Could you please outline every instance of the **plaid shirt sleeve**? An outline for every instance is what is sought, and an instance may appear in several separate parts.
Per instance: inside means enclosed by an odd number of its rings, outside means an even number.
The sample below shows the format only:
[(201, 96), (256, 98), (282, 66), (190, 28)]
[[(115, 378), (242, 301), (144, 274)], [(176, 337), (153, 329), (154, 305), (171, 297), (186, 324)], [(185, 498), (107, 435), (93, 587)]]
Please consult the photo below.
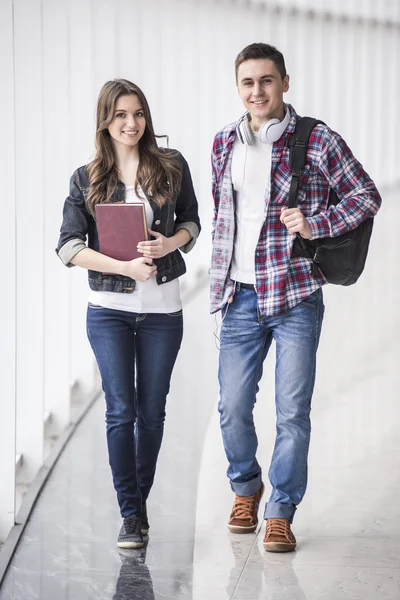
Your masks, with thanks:
[(233, 141), (232, 135), (235, 128), (232, 123), (217, 133), (214, 139), (211, 156), (212, 176), (212, 194), (214, 202), (214, 207), (212, 223), (212, 240), (214, 240), (214, 233), (217, 220), (219, 207), (221, 190), (220, 191), (219, 181), (227, 155), (231, 149)]
[(318, 126), (315, 130), (315, 136), (321, 135), (321, 154), (319, 162), (319, 171), (336, 193), (340, 201), (337, 205), (331, 206), (324, 211), (307, 218), (310, 225), (313, 239), (327, 237), (336, 237), (354, 229), (366, 219), (375, 216), (381, 206), (381, 198), (373, 182), (340, 135), (326, 127)]
[(216, 136), (214, 140), (211, 156), (212, 178), (212, 194), (214, 202), (214, 206), (212, 222), (212, 240), (214, 239), (214, 235), (217, 217), (218, 211), (218, 204), (219, 196), (217, 188), (218, 177), (217, 158), (217, 151), (218, 141)]

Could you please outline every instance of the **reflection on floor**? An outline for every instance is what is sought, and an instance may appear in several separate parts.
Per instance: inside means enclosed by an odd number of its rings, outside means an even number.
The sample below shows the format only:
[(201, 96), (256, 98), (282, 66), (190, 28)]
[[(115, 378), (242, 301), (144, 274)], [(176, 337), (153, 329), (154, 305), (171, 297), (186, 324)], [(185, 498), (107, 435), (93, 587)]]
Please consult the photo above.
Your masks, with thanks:
[[(258, 534), (243, 536), (229, 534), (225, 528), (233, 499), (225, 475), (226, 463), (221, 444), (216, 407), (217, 395), (217, 351), (213, 339), (214, 319), (208, 315), (206, 289), (185, 308), (185, 339), (171, 386), (165, 436), (155, 483), (149, 503), (150, 537), (144, 550), (118, 552), (115, 543), (120, 521), (106, 455), (103, 398), (98, 401), (80, 426), (54, 470), (38, 502), (0, 592), (0, 600), (230, 600), (398, 600), (400, 596), (400, 469), (398, 457), (400, 453), (400, 406), (397, 398), (400, 381), (398, 332), (400, 328), (400, 273), (387, 268), (381, 258), (380, 240), (387, 236), (385, 254), (394, 256), (396, 235), (387, 235), (395, 226), (389, 208), (384, 208), (376, 225), (367, 272), (354, 288), (325, 290), (326, 316), (320, 348), (318, 380), (314, 397), (309, 489), (295, 519), (294, 530), (298, 540), (298, 551), (289, 555), (266, 554), (262, 548), (263, 523)], [(267, 361), (255, 413), (259, 442), (258, 458), (264, 469), (265, 481), (274, 438), (273, 351)]]

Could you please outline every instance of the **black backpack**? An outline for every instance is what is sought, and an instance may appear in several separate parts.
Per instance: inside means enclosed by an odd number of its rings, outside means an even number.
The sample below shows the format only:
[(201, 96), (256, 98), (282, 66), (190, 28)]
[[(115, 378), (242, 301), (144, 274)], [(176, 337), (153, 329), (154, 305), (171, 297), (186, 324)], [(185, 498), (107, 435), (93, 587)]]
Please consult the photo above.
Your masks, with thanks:
[[(340, 236), (322, 238), (308, 241), (297, 234), (293, 246), (292, 255), (298, 257), (305, 257), (312, 259), (311, 274), (316, 275), (320, 270), (329, 283), (346, 286), (356, 283), (364, 268), (373, 226), (373, 218), (368, 218), (356, 228)], [(296, 208), (300, 177), (306, 161), (309, 138), (312, 131), (317, 124), (326, 124), (322, 121), (308, 117), (303, 117), (297, 122), (295, 130), (288, 143), (289, 147), (290, 165), (292, 177), (289, 195), (289, 208)], [(328, 205), (337, 205), (340, 201), (332, 187), (329, 194)]]

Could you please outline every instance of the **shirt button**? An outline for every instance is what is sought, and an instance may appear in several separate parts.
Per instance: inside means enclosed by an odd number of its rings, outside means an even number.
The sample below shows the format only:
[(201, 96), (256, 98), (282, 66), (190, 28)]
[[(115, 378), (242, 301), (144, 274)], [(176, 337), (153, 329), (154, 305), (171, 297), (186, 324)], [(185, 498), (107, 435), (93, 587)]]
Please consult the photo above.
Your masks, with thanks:
[(160, 220), (156, 220), (155, 223), (155, 225), (160, 225), (161, 220), (160, 222)]
[(162, 282), (166, 282), (167, 281), (167, 277), (165, 276), (162, 277)]

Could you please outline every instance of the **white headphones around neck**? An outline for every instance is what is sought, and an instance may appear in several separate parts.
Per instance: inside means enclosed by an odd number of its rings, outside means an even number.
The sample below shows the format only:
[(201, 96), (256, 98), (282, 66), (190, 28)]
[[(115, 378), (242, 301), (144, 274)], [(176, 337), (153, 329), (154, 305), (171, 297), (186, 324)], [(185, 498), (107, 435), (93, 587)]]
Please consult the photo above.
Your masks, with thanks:
[[(260, 142), (267, 144), (271, 144), (279, 139), (289, 123), (290, 117), (289, 111), (285, 108), (285, 115), (282, 121), (276, 118), (270, 119), (263, 124), (259, 130)], [(242, 144), (246, 144), (250, 146), (254, 144), (254, 133), (250, 125), (248, 111), (240, 120), (237, 126), (237, 135)]]

